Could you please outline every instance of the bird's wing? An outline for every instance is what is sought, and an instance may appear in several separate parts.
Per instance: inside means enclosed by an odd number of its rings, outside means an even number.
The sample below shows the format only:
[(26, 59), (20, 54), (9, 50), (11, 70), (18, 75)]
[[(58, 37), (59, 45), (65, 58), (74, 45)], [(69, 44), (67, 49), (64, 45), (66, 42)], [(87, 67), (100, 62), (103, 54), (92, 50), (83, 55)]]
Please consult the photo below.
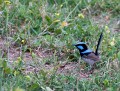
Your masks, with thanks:
[(83, 55), (84, 58), (90, 59), (95, 61), (99, 61), (100, 60), (99, 56), (97, 56), (93, 53), (91, 51), (91, 53), (87, 55)]

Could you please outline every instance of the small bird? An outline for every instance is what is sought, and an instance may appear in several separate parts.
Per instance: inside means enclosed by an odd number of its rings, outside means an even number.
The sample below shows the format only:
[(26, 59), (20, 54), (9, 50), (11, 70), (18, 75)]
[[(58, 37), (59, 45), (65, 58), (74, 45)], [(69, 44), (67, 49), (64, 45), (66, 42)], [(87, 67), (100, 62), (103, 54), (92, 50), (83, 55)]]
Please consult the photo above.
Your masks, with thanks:
[(99, 61), (100, 61), (100, 60), (99, 56), (98, 51), (100, 44), (103, 34), (102, 32), (98, 41), (97, 47), (95, 52), (88, 48), (85, 42), (80, 42), (74, 45), (75, 46), (76, 46), (80, 53), (82, 59), (91, 66), (91, 69), (89, 71), (90, 74), (92, 74), (95, 68), (95, 63)]

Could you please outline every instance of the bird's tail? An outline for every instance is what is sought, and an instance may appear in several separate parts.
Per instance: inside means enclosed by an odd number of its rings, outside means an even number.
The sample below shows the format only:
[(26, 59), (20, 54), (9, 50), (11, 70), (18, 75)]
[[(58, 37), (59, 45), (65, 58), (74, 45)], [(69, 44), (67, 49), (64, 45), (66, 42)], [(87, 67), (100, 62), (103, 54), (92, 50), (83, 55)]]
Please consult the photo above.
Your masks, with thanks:
[(103, 31), (102, 31), (100, 36), (98, 42), (95, 53), (95, 55), (98, 55), (98, 50), (103, 36)]

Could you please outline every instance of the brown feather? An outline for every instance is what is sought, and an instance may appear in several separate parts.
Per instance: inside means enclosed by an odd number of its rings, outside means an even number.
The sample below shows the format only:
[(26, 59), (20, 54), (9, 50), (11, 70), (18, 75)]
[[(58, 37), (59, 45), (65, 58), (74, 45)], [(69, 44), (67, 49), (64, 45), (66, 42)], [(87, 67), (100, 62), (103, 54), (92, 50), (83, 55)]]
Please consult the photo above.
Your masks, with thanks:
[(100, 60), (99, 56), (97, 56), (93, 53), (88, 54), (87, 56), (85, 55), (82, 57), (89, 59), (96, 61), (99, 61)]

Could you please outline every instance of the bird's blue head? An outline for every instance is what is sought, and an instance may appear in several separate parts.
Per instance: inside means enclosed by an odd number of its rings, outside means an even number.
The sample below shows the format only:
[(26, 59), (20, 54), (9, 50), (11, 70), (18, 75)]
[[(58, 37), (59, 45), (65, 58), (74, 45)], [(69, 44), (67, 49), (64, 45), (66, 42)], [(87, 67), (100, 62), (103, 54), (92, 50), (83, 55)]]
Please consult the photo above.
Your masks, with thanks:
[(74, 45), (75, 47), (76, 45), (77, 49), (82, 50), (87, 49), (87, 46), (85, 42), (78, 42), (78, 43)]
[(89, 49), (88, 50), (86, 43), (84, 42), (79, 42), (73, 46), (76, 46), (77, 48), (80, 52), (81, 56), (87, 54), (91, 53), (93, 51)]

